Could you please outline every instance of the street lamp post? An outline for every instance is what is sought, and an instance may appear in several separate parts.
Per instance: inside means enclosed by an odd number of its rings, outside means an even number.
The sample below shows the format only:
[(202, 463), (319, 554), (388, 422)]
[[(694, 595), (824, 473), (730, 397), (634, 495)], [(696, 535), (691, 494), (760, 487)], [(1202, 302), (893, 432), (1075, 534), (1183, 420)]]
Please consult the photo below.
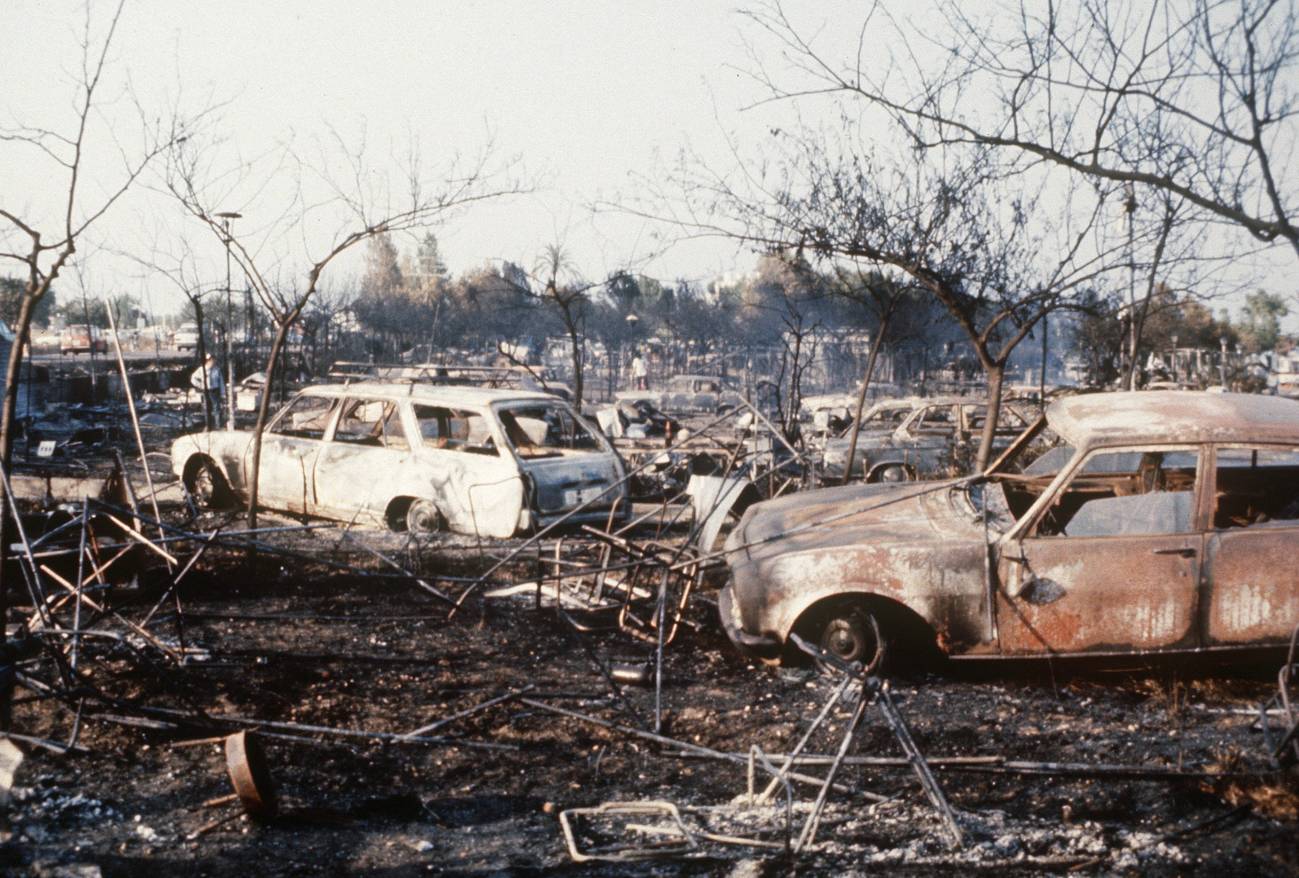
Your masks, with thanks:
[(231, 224), (233, 220), (241, 218), (241, 214), (232, 211), (216, 213), (222, 221), (223, 235), (226, 252), (226, 319), (223, 334), (223, 344), (226, 363), (227, 428), (233, 431), (235, 424), (234, 371), (230, 335), (233, 319), (231, 284), (231, 257), (230, 253), (231, 237)]
[(1224, 390), (1227, 388), (1227, 368), (1228, 346), (1228, 339), (1224, 336), (1220, 337), (1221, 357), (1220, 367), (1221, 375), (1221, 383)]

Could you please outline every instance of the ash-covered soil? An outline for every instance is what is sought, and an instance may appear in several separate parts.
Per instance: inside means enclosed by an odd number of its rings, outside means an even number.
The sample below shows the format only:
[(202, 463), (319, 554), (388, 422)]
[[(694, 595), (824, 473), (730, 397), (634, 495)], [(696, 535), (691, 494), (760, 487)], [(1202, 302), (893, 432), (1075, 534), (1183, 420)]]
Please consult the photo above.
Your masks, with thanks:
[[(238, 875), (570, 872), (680, 874), (1038, 872), (1284, 874), (1299, 872), (1295, 780), (1268, 771), (1256, 706), (1274, 692), (1277, 662), (1261, 669), (1191, 670), (1182, 665), (1104, 672), (1067, 666), (951, 668), (900, 675), (890, 690), (921, 751), (930, 758), (983, 756), (1034, 762), (1139, 765), (1184, 771), (1185, 777), (1082, 776), (1050, 770), (1026, 775), (993, 765), (934, 768), (964, 834), (964, 848), (952, 850), (916, 777), (906, 765), (843, 767), (811, 848), (792, 860), (782, 852), (787, 816), (796, 838), (817, 790), (800, 783), (765, 807), (749, 807), (747, 765), (709, 759), (546, 709), (545, 704), (630, 727), (653, 729), (655, 696), (652, 685), (621, 685), (615, 697), (596, 663), (637, 663), (651, 656), (653, 645), (609, 629), (610, 616), (562, 615), (527, 594), (476, 603), (448, 622), (445, 606), (411, 583), (356, 577), (297, 561), (263, 558), (252, 568), (241, 557), (214, 552), (180, 592), (189, 661), (178, 667), (152, 652), (87, 641), (82, 659), (87, 678), (121, 708), (88, 697), (78, 751), (60, 755), (29, 746), (4, 821), (0, 865), (7, 873), (137, 875)], [(688, 622), (664, 653), (662, 735), (727, 753), (785, 753), (793, 746), (836, 688), (832, 677), (747, 663), (725, 642), (707, 592), (691, 600)], [(281, 818), (260, 824), (244, 818), (193, 835), (238, 806), (203, 804), (231, 792), (221, 744), (182, 744), (235, 729), (239, 719), (354, 730), (350, 738), (266, 725), (263, 741), (281, 798)], [(558, 814), (567, 809), (646, 799), (674, 803), (698, 845), (686, 850), (663, 814), (574, 818), (580, 847), (658, 849), (660, 859), (576, 866), (567, 852)], [(14, 730), (66, 741), (74, 720), (69, 704), (21, 690)], [(868, 707), (850, 757), (899, 757), (903, 753), (878, 707)], [(411, 731), (525, 687), (524, 693), (435, 729), (441, 743), (411, 743), (365, 737)], [(854, 705), (840, 703), (807, 752), (834, 754)], [(125, 725), (103, 716), (137, 714), (141, 705), (181, 712), (153, 716), (160, 729)], [(464, 574), (472, 551), (443, 554), (425, 564)], [(152, 603), (142, 596), (116, 598), (124, 616), (140, 619)], [(149, 629), (179, 643), (174, 604)], [(768, 847), (751, 847), (705, 839), (702, 832), (764, 840)], [(325, 531), (295, 539), (298, 550), (335, 545)], [(401, 550), (389, 537), (373, 537), (390, 558)], [(799, 768), (822, 776), (824, 765)]]

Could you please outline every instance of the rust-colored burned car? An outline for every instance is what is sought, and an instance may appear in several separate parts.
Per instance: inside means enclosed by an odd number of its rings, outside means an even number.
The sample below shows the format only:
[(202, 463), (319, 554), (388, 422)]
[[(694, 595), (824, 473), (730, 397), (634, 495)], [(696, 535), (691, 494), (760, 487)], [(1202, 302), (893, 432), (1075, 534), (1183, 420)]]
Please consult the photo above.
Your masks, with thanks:
[[(750, 507), (727, 541), (730, 580), (719, 596), (722, 623), (733, 642), (749, 655), (780, 658), (793, 631), (842, 659), (875, 664), (889, 645), (923, 645), (921, 637), (953, 658), (1209, 651), (1282, 645), (1299, 617), (1299, 402), (1237, 393), (1144, 392), (1100, 394), (1060, 399), (983, 474), (956, 480), (906, 485), (854, 485), (792, 495)], [(1061, 444), (1029, 464), (1024, 462), (1052, 432)]]

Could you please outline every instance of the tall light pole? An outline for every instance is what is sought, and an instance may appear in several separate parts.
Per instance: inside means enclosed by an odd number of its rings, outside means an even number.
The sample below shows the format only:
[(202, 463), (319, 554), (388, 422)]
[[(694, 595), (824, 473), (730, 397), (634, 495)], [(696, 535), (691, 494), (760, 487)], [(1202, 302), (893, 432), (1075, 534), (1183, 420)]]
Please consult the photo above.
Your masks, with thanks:
[(226, 375), (225, 388), (227, 400), (227, 428), (231, 430), (235, 429), (234, 369), (230, 340), (230, 335), (233, 319), (231, 284), (231, 257), (230, 253), (231, 237), (231, 224), (233, 220), (241, 218), (241, 214), (232, 211), (216, 213), (216, 216), (222, 220), (223, 235), (226, 252), (226, 320), (223, 335), (223, 344), (226, 363)]

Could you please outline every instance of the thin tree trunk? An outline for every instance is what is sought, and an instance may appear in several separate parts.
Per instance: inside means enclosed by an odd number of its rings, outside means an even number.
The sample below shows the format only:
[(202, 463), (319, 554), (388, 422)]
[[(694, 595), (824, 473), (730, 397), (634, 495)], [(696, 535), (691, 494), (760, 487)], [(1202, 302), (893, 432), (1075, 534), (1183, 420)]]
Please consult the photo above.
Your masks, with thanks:
[(577, 411), (581, 411), (583, 396), (583, 375), (581, 342), (575, 323), (566, 316), (564, 320), (570, 336), (571, 349), (574, 372), (574, 406)]
[(1049, 334), (1049, 316), (1044, 316), (1042, 322), (1042, 335), (1041, 356), (1039, 380), (1039, 410), (1044, 412), (1046, 405), (1045, 391), (1046, 385), (1046, 374), (1048, 362)]
[(247, 477), (248, 489), (247, 523), (250, 530), (257, 529), (257, 508), (260, 462), (263, 432), (266, 424), (278, 357), (292, 321), (278, 323), (266, 367), (266, 377), (258, 409), (258, 414), (252, 442), (251, 466)]
[[(0, 464), (6, 474), (12, 473), (13, 428), (15, 423), (19, 381), (24, 349), (29, 336), (29, 329), (36, 298), (24, 294), (21, 301), (14, 341), (6, 367), (6, 380), (3, 402), (3, 412), (0, 416)], [(10, 515), (8, 498), (4, 490), (4, 484), (0, 481), (0, 645), (8, 639), (3, 621), (7, 615), (9, 578), (6, 573), (10, 556), (9, 547), (13, 528)], [(0, 729), (9, 729), (8, 715), (9, 699), (0, 692), (0, 703), (4, 709), (0, 713)]]
[(201, 302), (197, 299), (191, 299), (195, 309), (197, 336), (196, 350), (199, 362), (199, 367), (202, 371), (202, 389), (204, 420), (204, 429), (208, 430), (213, 422), (214, 414), (211, 410), (211, 406), (206, 365), (206, 349), (204, 335), (204, 320)]
[(850, 479), (857, 448), (862, 417), (868, 391), (873, 375), (879, 351), (893, 313), (891, 306), (882, 316), (877, 334), (872, 340), (862, 384), (858, 397), (850, 437), (843, 478), (845, 483)]
[(998, 425), (1006, 364), (1004, 359), (984, 364), (987, 386), (987, 409), (984, 426), (974, 468), (974, 472), (982, 472), (990, 462), (996, 430)]

